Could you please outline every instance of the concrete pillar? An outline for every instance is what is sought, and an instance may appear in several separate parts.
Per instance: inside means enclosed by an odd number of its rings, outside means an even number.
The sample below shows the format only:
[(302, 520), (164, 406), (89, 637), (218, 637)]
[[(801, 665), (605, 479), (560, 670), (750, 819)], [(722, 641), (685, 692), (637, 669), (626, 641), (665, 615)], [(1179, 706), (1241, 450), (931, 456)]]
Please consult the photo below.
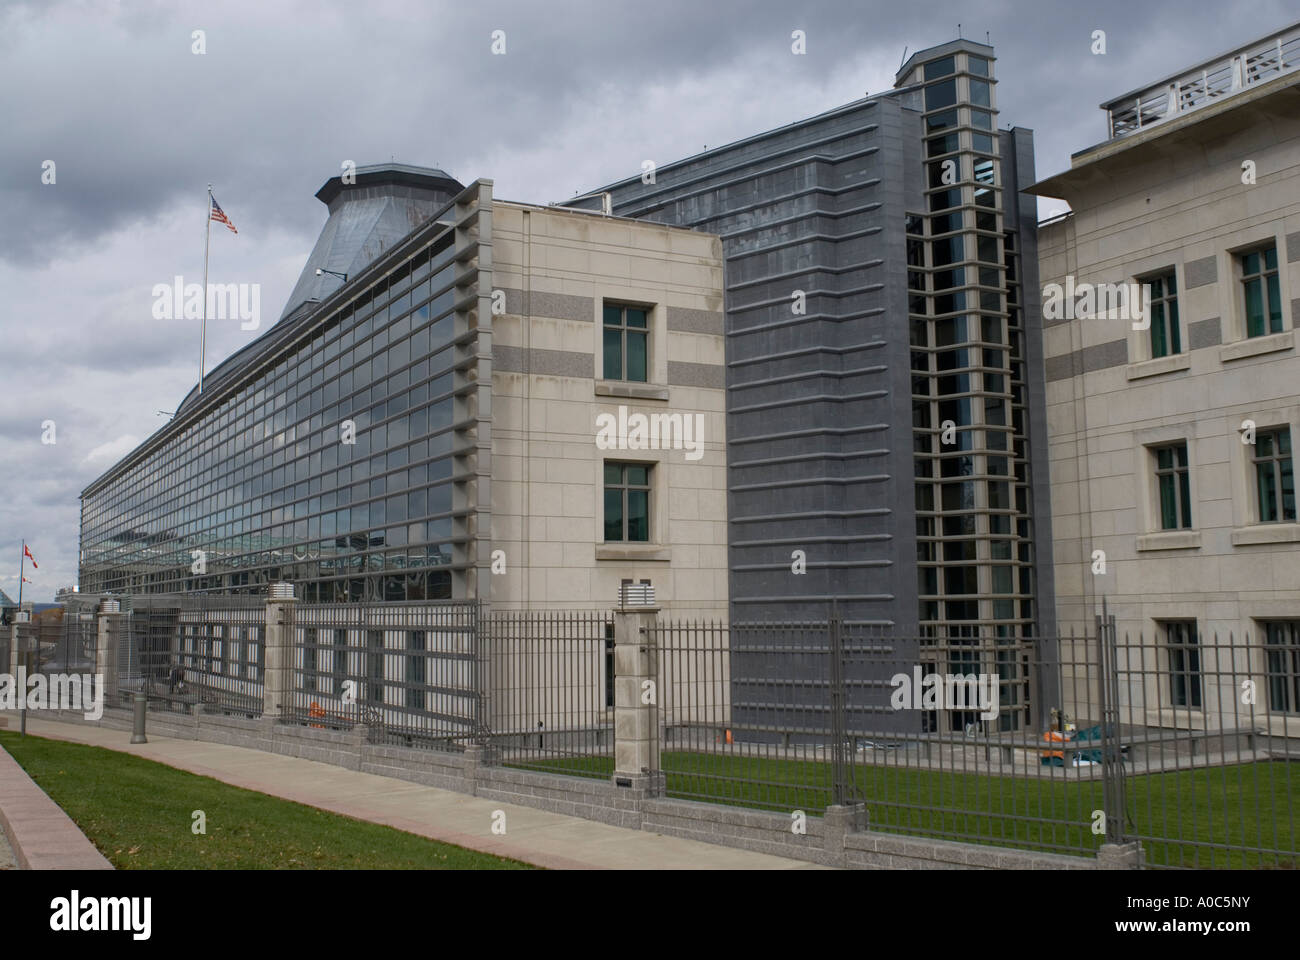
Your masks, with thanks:
[(615, 762), (614, 783), (641, 796), (658, 796), (662, 793), (657, 721), (660, 693), (657, 688), (656, 665), (650, 629), (656, 620), (659, 607), (639, 606), (615, 610), (614, 671), (615, 675), (614, 744)]
[(833, 805), (826, 808), (823, 823), (823, 844), (824, 860), (827, 865), (847, 867), (847, 855), (845, 847), (845, 839), (848, 834), (865, 832), (867, 828), (867, 815), (865, 803), (858, 802), (842, 805)]
[[(292, 587), (286, 584), (272, 584), (272, 596), (266, 600), (264, 639), (264, 658), (263, 683), (264, 687), (263, 720), (278, 720), (284, 713), (292, 683), (293, 628), (296, 599), (292, 595)], [(288, 588), (288, 596), (283, 595), (284, 588)]]
[(124, 622), (124, 614), (117, 611), (108, 611), (101, 609), (96, 615), (97, 634), (95, 671), (103, 685), (103, 701), (106, 706), (117, 706), (119, 697), (119, 682), (117, 666), (117, 645), (119, 641), (121, 627)]
[(1144, 865), (1144, 852), (1140, 842), (1132, 841), (1124, 844), (1105, 843), (1099, 849), (1097, 855), (1098, 869), (1129, 870), (1141, 869)]

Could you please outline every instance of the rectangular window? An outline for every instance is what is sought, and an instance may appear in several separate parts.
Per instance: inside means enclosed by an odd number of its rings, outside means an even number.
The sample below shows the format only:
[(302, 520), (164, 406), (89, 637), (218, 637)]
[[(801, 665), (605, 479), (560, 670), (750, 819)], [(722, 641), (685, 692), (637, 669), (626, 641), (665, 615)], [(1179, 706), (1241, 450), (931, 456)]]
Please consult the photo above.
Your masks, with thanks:
[(647, 382), (648, 352), (648, 312), (646, 308), (606, 303), (603, 308), (603, 354), (604, 362), (603, 375), (605, 379)]
[(1192, 527), (1190, 487), (1190, 477), (1186, 442), (1153, 449), (1156, 460), (1156, 474), (1160, 507), (1161, 529), (1168, 530)]
[(384, 638), (383, 631), (372, 630), (367, 632), (367, 644), (366, 697), (367, 701), (373, 704), (382, 704), (384, 700), (383, 691), (384, 667)]
[(1252, 338), (1282, 331), (1282, 309), (1276, 245), (1271, 243), (1266, 246), (1239, 255), (1238, 260), (1240, 267), (1243, 291), (1247, 336)]
[(1171, 702), (1172, 706), (1199, 709), (1202, 703), (1201, 679), (1196, 620), (1182, 621), (1166, 621), (1158, 623), (1166, 632), (1166, 645), (1169, 657)]
[(317, 692), (318, 649), (317, 645), (318, 633), (316, 628), (305, 628), (303, 679), (303, 689), (307, 692)]
[(1264, 624), (1266, 647), (1266, 661), (1269, 708), (1271, 712), (1295, 714), (1300, 713), (1300, 621), (1271, 621)]
[(1182, 353), (1177, 299), (1176, 274), (1173, 270), (1144, 280), (1150, 292), (1150, 323), (1151, 357), (1156, 358)]
[(948, 79), (931, 84), (925, 88), (925, 108), (927, 112), (953, 106), (956, 102), (956, 79)]
[(1260, 522), (1294, 522), (1296, 518), (1295, 493), (1289, 427), (1257, 433), (1252, 453), (1252, 458), (1257, 496), (1258, 518)]
[(335, 696), (342, 696), (344, 692), (343, 683), (347, 679), (348, 671), (347, 634), (346, 629), (334, 629), (333, 634), (332, 670)]
[(924, 77), (927, 81), (936, 79), (950, 75), (955, 72), (955, 59), (952, 55), (944, 58), (927, 63), (924, 70)]
[(641, 464), (606, 462), (604, 466), (604, 529), (606, 542), (650, 542), (649, 502), (650, 498), (650, 465)]
[(407, 658), (406, 673), (406, 707), (420, 711), (425, 709), (426, 659), (424, 653), (426, 649), (426, 635), (424, 631), (416, 630), (408, 633), (410, 654)]

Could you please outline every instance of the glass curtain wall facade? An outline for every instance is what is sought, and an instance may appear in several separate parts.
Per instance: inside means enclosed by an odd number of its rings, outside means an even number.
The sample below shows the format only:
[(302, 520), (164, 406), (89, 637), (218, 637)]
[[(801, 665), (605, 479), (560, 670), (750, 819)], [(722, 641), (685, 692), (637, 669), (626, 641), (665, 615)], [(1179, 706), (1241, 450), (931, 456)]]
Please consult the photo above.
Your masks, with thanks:
[(196, 414), (182, 407), (172, 424), (86, 489), (82, 497), (81, 589), (86, 593), (263, 592), (270, 581), (292, 580), (305, 601), (392, 601), (459, 597), (455, 574), (473, 565), (465, 546), (468, 507), (455, 491), (457, 432), (463, 428), (464, 396), (477, 388), (464, 371), (464, 322), (457, 324), (457, 301), (464, 303), (465, 272), (455, 227), (431, 222), (285, 333), (280, 325), (226, 364), (243, 364), (232, 384), (219, 366), (198, 402), (208, 406)]
[(991, 57), (966, 48), (919, 64), (904, 72), (900, 84), (922, 84), (924, 117), (924, 208), (909, 211), (906, 217), (914, 440), (919, 622), (923, 634), (947, 640), (977, 635), (1011, 638), (1032, 636), (1036, 617), (1033, 512), (1026, 392), (1026, 354), (1018, 231), (1006, 228), (1005, 207), (1016, 204), (1016, 183), (1005, 183)]

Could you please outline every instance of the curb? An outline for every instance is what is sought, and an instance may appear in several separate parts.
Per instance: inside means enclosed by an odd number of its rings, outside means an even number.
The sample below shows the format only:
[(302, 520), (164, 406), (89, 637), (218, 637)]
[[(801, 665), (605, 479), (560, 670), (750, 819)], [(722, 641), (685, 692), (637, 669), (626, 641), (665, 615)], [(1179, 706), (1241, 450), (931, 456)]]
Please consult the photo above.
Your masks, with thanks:
[(113, 866), (94, 846), (60, 807), (32, 780), (18, 763), (4, 749), (0, 747), (0, 829), (4, 830), (14, 854), (19, 869), (46, 870), (113, 870)]

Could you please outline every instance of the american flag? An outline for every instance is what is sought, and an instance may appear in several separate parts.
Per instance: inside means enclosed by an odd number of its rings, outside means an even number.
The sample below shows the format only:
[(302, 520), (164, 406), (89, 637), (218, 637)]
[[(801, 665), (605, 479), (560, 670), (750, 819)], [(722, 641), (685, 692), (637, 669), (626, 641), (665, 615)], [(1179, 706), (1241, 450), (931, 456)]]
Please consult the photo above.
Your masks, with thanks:
[(225, 224), (232, 232), (237, 234), (238, 231), (230, 220), (224, 213), (215, 199), (215, 197), (210, 196), (211, 202), (210, 220)]

